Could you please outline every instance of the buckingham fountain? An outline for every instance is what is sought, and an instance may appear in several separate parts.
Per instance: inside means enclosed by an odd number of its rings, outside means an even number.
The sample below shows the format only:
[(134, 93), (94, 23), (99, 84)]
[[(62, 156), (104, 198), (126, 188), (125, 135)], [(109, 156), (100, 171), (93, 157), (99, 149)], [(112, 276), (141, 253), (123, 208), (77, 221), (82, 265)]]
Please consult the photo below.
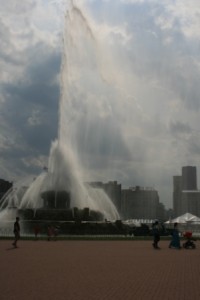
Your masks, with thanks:
[[(89, 172), (84, 170), (81, 159), (77, 141), (79, 134), (80, 123), (84, 120), (86, 127), (85, 131), (91, 123), (87, 120), (91, 119), (93, 109), (91, 109), (91, 98), (94, 97), (93, 80), (101, 80), (99, 74), (92, 74), (94, 67), (98, 65), (98, 58), (96, 54), (97, 43), (91, 27), (81, 9), (75, 5), (73, 1), (69, 1), (67, 11), (65, 18), (65, 25), (63, 43), (63, 51), (61, 68), (60, 85), (59, 113), (58, 136), (57, 140), (53, 141), (50, 150), (48, 166), (45, 170), (26, 187), (25, 183), (16, 185), (7, 193), (0, 203), (0, 221), (13, 221), (18, 214), (23, 221), (55, 220), (66, 221), (83, 220), (87, 221), (118, 220), (119, 215), (115, 206), (106, 193), (101, 189), (92, 187), (86, 182), (85, 178), (90, 178)], [(90, 82), (86, 81), (85, 77), (90, 78)]]

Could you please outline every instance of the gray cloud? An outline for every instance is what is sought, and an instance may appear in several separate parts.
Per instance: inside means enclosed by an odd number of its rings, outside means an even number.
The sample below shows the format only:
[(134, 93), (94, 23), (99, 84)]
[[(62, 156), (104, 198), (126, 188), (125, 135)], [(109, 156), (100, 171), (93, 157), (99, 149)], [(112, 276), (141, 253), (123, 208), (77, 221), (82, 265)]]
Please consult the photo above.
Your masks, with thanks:
[[(24, 78), (19, 80), (16, 78), (15, 82), (4, 84), (1, 86), (5, 101), (1, 105), (1, 123), (9, 124), (10, 139), (14, 140), (4, 148), (2, 144), (1, 151), (1, 156), (5, 158), (12, 157), (13, 162), (15, 158), (15, 168), (20, 168), (27, 169), (23, 162), (23, 158), (27, 156), (48, 155), (50, 147), (51, 141), (57, 137), (58, 123), (59, 85), (56, 78), (60, 68), (60, 55), (56, 53), (48, 53), (46, 50), (46, 56), (39, 59), (33, 63), (31, 62), (26, 68)], [(37, 168), (37, 166), (32, 165), (29, 171), (34, 172)]]
[(171, 123), (170, 126), (170, 130), (173, 136), (174, 135), (187, 135), (191, 133), (191, 129), (189, 125), (185, 123), (178, 121), (177, 122)]

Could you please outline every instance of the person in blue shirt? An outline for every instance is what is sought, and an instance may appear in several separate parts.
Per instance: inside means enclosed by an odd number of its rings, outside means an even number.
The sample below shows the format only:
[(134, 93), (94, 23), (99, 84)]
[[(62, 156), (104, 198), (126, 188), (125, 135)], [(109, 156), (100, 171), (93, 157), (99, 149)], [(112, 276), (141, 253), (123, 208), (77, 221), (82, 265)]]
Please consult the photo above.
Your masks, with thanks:
[(180, 234), (178, 228), (178, 224), (176, 221), (174, 224), (174, 227), (172, 235), (172, 239), (169, 245), (169, 248), (181, 249), (180, 238)]

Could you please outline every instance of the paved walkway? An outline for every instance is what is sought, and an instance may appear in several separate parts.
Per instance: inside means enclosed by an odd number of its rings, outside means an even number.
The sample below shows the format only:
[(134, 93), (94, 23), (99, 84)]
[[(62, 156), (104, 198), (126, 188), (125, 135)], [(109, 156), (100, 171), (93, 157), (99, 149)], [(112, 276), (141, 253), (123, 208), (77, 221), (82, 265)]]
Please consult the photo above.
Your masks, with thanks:
[(35, 241), (19, 241), (19, 249), (13, 249), (9, 240), (0, 240), (0, 299), (3, 300), (67, 300), (130, 300), (168, 300), (176, 299), (177, 300), (200, 299), (200, 248), (196, 242), (197, 250), (176, 250), (168, 249), (168, 241), (160, 241), (161, 250), (154, 250), (150, 241)]

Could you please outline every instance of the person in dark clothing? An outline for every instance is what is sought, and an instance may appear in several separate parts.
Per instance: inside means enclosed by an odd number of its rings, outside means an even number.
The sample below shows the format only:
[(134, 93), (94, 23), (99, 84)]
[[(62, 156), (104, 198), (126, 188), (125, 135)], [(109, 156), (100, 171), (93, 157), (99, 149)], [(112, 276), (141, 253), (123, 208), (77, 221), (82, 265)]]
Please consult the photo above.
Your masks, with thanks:
[(14, 247), (17, 248), (17, 243), (20, 237), (20, 228), (19, 221), (19, 217), (16, 217), (16, 220), (14, 224), (14, 230), (13, 230), (15, 237), (13, 244)]
[(174, 227), (172, 235), (172, 240), (170, 241), (169, 248), (180, 249), (181, 249), (180, 239), (180, 235), (178, 227), (178, 223), (176, 223), (178, 222), (174, 223)]
[(152, 228), (153, 238), (154, 238), (153, 242), (152, 246), (153, 244), (154, 249), (160, 249), (160, 246), (159, 248), (158, 243), (160, 240), (159, 224), (157, 220), (153, 225)]

